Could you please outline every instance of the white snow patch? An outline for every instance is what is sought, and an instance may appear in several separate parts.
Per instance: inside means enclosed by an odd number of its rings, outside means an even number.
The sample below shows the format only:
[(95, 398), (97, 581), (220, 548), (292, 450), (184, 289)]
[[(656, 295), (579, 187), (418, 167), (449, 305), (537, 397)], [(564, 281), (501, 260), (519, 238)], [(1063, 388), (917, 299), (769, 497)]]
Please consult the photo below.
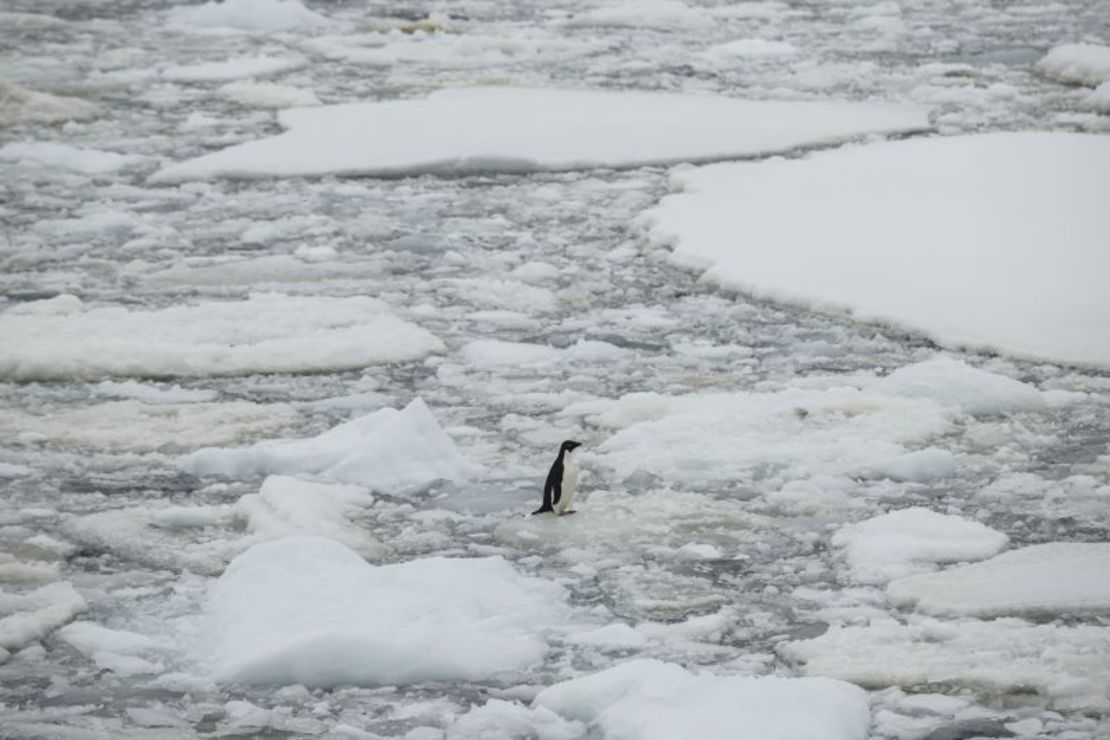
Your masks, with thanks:
[(516, 740), (520, 738), (539, 738), (543, 740), (581, 740), (587, 731), (581, 723), (566, 720), (545, 707), (526, 707), (520, 704), (499, 699), (491, 699), (483, 705), (474, 707), (458, 718), (446, 730), (446, 740)]
[(267, 440), (246, 448), (234, 449), (211, 448), (199, 450), (181, 459), (181, 466), (197, 475), (218, 474), (241, 478), (273, 473), (312, 473), (337, 481), (367, 486), (376, 490), (398, 493), (413, 492), (439, 479), (461, 480), (476, 471), (475, 466), (465, 460), (424, 402), (417, 397), (401, 411), (391, 408), (381, 409), (337, 426), (315, 437), (304, 439)]
[(870, 726), (870, 710), (866, 694), (856, 686), (830, 679), (730, 676), (718, 676), (708, 673), (695, 674), (675, 664), (651, 660), (632, 660), (595, 674), (553, 685), (536, 696), (535, 707), (550, 709), (565, 718), (585, 723), (608, 738), (627, 740), (671, 740), (682, 736), (708, 740), (806, 740), (819, 737), (823, 740), (865, 740)]
[(218, 96), (228, 101), (255, 108), (282, 108), (320, 105), (321, 101), (312, 90), (274, 83), (244, 82), (234, 82), (222, 86), (216, 91)]
[(877, 382), (874, 387), (879, 390), (905, 397), (930, 399), (942, 405), (956, 407), (968, 414), (999, 414), (1026, 411), (1041, 411), (1047, 407), (1046, 395), (1034, 387), (1008, 377), (973, 367), (961, 360), (938, 355), (932, 359), (899, 368)]
[(58, 637), (92, 660), (100, 667), (122, 675), (161, 673), (165, 668), (159, 663), (139, 657), (139, 654), (156, 652), (160, 649), (158, 643), (148, 636), (128, 631), (111, 629), (95, 623), (80, 621), (68, 624), (57, 631)]
[(52, 142), (14, 142), (0, 148), (0, 161), (23, 163), (31, 163), (41, 166), (66, 170), (88, 175), (105, 174), (117, 172), (145, 161), (144, 157), (76, 147)]
[(0, 438), (20, 443), (79, 449), (94, 449), (117, 453), (126, 452), (181, 451), (216, 445), (234, 444), (288, 427), (300, 418), (297, 412), (286, 404), (258, 404), (246, 401), (218, 403), (163, 403), (151, 404), (130, 400), (109, 402), (85, 407), (62, 407), (43, 412), (12, 410), (0, 417)]
[(1054, 708), (1108, 710), (1110, 701), (1110, 628), (1094, 626), (1033, 625), (1018, 619), (1005, 618), (984, 622), (973, 620), (953, 622), (919, 619), (907, 625), (888, 620), (865, 627), (834, 627), (817, 638), (780, 645), (778, 651), (790, 660), (804, 661), (803, 670), (807, 675), (826, 676), (853, 682), (864, 687), (911, 686), (919, 690), (967, 688), (995, 695), (1012, 693), (1019, 695), (1034, 691), (1048, 699)]
[(911, 607), (932, 614), (958, 614), (981, 617), (1110, 614), (1110, 544), (1054, 542), (1027, 547), (1003, 553), (985, 561), (955, 567), (937, 573), (921, 574), (895, 580), (887, 586), (887, 595), (893, 604)]
[(1110, 46), (1082, 43), (1074, 43), (1053, 47), (1046, 56), (1038, 61), (1036, 67), (1044, 75), (1065, 83), (1095, 86), (1110, 80)]
[(640, 165), (723, 158), (787, 151), (800, 146), (831, 143), (870, 133), (916, 131), (928, 127), (924, 110), (891, 104), (866, 103), (748, 101), (721, 97), (655, 93), (500, 87), (442, 89), (423, 99), (293, 109), (279, 113), (279, 121), (288, 131), (277, 136), (237, 146), (166, 167), (153, 175), (150, 182), (165, 183), (220, 177), (272, 177), (333, 174), (368, 175), (553, 170)]
[(93, 379), (113, 375), (149, 377), (238, 375), (260, 372), (304, 372), (358, 368), (371, 364), (416, 360), (445, 349), (441, 342), (428, 332), (395, 316), (382, 302), (366, 297), (339, 298), (252, 294), (248, 300), (181, 305), (163, 309), (131, 309), (120, 306), (92, 308), (63, 315), (34, 311), (34, 304), (24, 304), (22, 311), (0, 312), (0, 334), (7, 340), (0, 345), (0, 379), (16, 380)]
[(252, 56), (232, 58), (224, 61), (166, 67), (161, 72), (163, 79), (176, 82), (208, 82), (232, 80), (253, 77), (274, 75), (301, 68), (307, 63), (304, 59), (296, 57), (280, 57)]
[(934, 568), (935, 564), (974, 560), (991, 557), (1007, 546), (1007, 536), (980, 523), (957, 516), (939, 514), (926, 509), (915, 507), (891, 512), (857, 523), (843, 526), (832, 536), (832, 545), (843, 548), (854, 580), (865, 583), (883, 583), (891, 579)]
[(755, 59), (778, 58), (792, 56), (799, 54), (799, 49), (791, 43), (760, 38), (743, 38), (712, 46), (700, 54), (701, 58), (719, 64), (723, 64), (743, 59)]
[(1110, 218), (1102, 195), (1110, 191), (1110, 138), (1095, 135), (1025, 132), (906, 140), (820, 153), (804, 159), (716, 165), (677, 173), (673, 181), (686, 192), (667, 196), (645, 216), (654, 242), (673, 246), (675, 261), (706, 270), (705, 279), (774, 299), (848, 309), (862, 317), (899, 323), (925, 332), (948, 344), (992, 347), (1020, 355), (1110, 367), (1110, 297), (1100, 277), (1110, 273), (1110, 251), (1104, 249)]
[(168, 20), (171, 27), (185, 27), (227, 29), (256, 32), (291, 31), (322, 28), (331, 22), (325, 17), (308, 9), (298, 0), (223, 0), (219, 3), (214, 0), (200, 5), (179, 6), (171, 9)]
[(465, 559), (431, 558), (384, 566), (370, 566), (345, 546), (329, 539), (296, 537), (255, 546), (235, 559), (210, 590), (207, 608), (207, 637), (199, 648), (201, 658), (212, 664), (218, 680), (327, 687), (346, 684), (372, 685), (429, 681), (475, 681), (526, 668), (540, 661), (547, 649), (543, 634), (565, 622), (569, 614), (562, 586), (518, 574), (503, 558)]

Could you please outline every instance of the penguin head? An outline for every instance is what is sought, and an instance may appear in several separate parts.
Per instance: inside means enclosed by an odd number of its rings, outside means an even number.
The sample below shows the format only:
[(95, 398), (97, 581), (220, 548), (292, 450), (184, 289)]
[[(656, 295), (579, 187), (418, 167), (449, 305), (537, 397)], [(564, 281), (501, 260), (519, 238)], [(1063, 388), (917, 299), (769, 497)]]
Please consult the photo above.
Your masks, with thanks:
[(560, 451), (561, 453), (565, 453), (573, 451), (577, 447), (581, 446), (581, 443), (574, 441), (570, 440), (566, 440), (561, 444)]

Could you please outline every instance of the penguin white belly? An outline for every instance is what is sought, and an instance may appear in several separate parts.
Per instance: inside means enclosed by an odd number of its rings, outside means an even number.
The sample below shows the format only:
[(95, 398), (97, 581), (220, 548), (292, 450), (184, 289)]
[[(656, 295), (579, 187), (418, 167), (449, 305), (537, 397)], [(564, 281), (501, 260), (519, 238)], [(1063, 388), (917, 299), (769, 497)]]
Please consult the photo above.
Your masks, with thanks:
[(579, 472), (579, 467), (573, 459), (571, 453), (566, 453), (564, 457), (563, 466), (563, 473), (560, 490), (560, 497), (558, 503), (554, 507), (558, 514), (566, 513), (570, 509), (576, 490)]

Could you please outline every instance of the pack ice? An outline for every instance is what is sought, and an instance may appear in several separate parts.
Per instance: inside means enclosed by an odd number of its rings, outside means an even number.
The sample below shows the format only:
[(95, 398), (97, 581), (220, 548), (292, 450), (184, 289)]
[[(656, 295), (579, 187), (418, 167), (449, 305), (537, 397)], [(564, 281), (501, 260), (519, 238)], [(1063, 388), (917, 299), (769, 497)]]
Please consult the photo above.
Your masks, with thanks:
[(862, 318), (887, 321), (925, 332), (943, 343), (993, 348), (1018, 355), (1110, 367), (1110, 294), (1105, 290), (1104, 276), (1110, 273), (1110, 253), (1104, 247), (1110, 219), (1104, 196), (1110, 189), (1110, 138), (1095, 135), (1025, 132), (905, 140), (819, 153), (804, 159), (715, 165), (674, 175), (674, 183), (685, 191), (667, 197), (645, 216), (652, 240), (673, 247), (675, 261), (704, 270), (708, 280), (770, 298), (849, 310)]
[(154, 184), (225, 177), (241, 178), (322, 175), (396, 175), (430, 173), (517, 172), (604, 167), (621, 167), (728, 158), (787, 151), (802, 146), (833, 143), (867, 134), (918, 131), (928, 127), (923, 109), (884, 103), (746, 101), (716, 96), (507, 87), (478, 87), (438, 90), (424, 99), (350, 104), (288, 110), (279, 114), (279, 122), (287, 131), (277, 136), (236, 146), (163, 168), (150, 177)]

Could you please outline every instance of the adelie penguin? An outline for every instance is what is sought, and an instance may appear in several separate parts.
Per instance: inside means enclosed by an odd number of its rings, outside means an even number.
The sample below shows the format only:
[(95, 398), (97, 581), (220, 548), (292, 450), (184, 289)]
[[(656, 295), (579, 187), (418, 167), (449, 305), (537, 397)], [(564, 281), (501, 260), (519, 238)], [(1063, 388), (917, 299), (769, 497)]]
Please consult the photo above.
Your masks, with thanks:
[(553, 512), (559, 515), (575, 513), (570, 509), (576, 490), (579, 472), (579, 468), (573, 457), (573, 451), (581, 445), (576, 441), (567, 440), (561, 444), (558, 455), (550, 469), (544, 485), (542, 506), (532, 515), (548, 512)]

